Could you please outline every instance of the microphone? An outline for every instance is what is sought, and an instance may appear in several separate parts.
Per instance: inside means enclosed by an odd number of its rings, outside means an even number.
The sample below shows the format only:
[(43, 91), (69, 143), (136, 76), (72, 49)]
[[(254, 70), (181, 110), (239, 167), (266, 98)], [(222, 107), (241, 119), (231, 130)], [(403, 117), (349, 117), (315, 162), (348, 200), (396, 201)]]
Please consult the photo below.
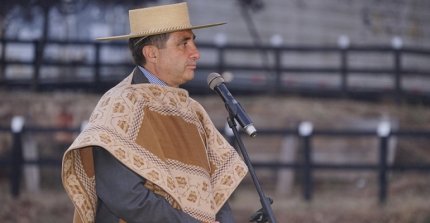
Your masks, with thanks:
[(254, 126), (252, 121), (239, 103), (232, 95), (229, 91), (225, 84), (225, 80), (221, 76), (220, 74), (216, 73), (212, 73), (208, 75), (207, 82), (210, 88), (216, 92), (221, 97), (225, 104), (228, 110), (234, 117), (249, 136), (254, 137), (256, 136), (257, 131)]

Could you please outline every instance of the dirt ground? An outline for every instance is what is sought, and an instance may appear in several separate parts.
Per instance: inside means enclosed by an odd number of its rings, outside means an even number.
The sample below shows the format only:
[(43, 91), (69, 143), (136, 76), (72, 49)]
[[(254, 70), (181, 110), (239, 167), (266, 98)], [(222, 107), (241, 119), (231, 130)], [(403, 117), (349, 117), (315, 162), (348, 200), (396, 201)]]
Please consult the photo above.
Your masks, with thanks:
[[(339, 191), (328, 190), (316, 192), (312, 202), (307, 202), (302, 199), (299, 189), (289, 196), (279, 196), (267, 189), (265, 193), (276, 201), (272, 206), (277, 222), (282, 223), (354, 223), (426, 223), (430, 222), (430, 189), (424, 191), (398, 192), (390, 196), (388, 202), (384, 205), (379, 204), (375, 195), (364, 191), (352, 193), (345, 191)], [(1, 197), (0, 222), (11, 223), (28, 223), (39, 222), (48, 223), (71, 222), (73, 208), (65, 193), (60, 189), (43, 190), (37, 193), (24, 192), (18, 199), (13, 199), (7, 194), (3, 183)], [(246, 184), (239, 187), (230, 201), (237, 223), (247, 223), (250, 216), (261, 207), (258, 196), (254, 188)]]

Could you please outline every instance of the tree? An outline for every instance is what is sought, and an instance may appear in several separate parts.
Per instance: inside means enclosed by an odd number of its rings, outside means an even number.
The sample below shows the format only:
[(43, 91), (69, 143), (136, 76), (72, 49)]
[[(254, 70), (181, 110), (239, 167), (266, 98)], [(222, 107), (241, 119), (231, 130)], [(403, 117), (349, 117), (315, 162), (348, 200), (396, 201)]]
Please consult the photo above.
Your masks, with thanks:
[[(49, 37), (49, 16), (52, 9), (57, 8), (62, 14), (74, 14), (79, 12), (89, 4), (89, 0), (2, 0), (0, 7), (0, 38), (4, 38), (6, 35), (7, 29), (10, 23), (17, 20), (24, 21), (31, 21), (35, 16), (43, 16), (42, 33), (39, 43), (36, 45), (35, 54), (36, 52), (35, 58), (39, 58), (38, 62), (36, 62), (35, 72), (33, 77), (34, 81), (33, 88), (37, 90), (40, 66), (44, 56), (45, 47)], [(132, 7), (145, 4), (149, 2), (155, 2), (158, 0), (96, 0), (91, 2), (94, 4), (98, 4), (107, 7), (115, 5), (131, 6)], [(36, 8), (41, 9), (41, 15), (37, 12)], [(2, 72), (0, 79), (3, 74)]]
[(8, 27), (10, 23), (13, 19), (14, 17), (19, 16), (16, 12), (17, 12), (19, 8), (24, 8), (26, 4), (26, 1), (22, 0), (3, 0), (1, 4), (0, 5), (0, 38), (4, 38)]
[[(36, 16), (34, 8), (38, 8), (41, 9), (43, 20), (41, 41), (45, 41), (48, 39), (49, 31), (49, 16), (50, 12), (53, 8), (57, 8), (62, 14), (74, 14), (79, 12), (89, 4), (89, 0), (15, 0), (2, 0), (0, 7), (0, 24), (1, 28), (0, 33), (0, 38), (6, 35), (8, 24), (19, 17), (25, 21), (31, 21)], [(97, 4), (109, 7), (115, 5), (120, 5), (133, 7), (138, 6), (142, 6), (150, 2), (156, 2), (159, 0), (96, 0), (91, 3), (93, 4)]]

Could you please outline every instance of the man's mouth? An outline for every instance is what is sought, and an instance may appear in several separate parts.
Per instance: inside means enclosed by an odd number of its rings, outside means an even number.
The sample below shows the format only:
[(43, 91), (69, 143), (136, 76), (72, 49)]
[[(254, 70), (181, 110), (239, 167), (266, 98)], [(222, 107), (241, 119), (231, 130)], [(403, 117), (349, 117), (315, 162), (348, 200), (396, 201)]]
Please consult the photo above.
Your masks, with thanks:
[(191, 64), (187, 65), (187, 66), (192, 69), (196, 69), (197, 65), (195, 64)]

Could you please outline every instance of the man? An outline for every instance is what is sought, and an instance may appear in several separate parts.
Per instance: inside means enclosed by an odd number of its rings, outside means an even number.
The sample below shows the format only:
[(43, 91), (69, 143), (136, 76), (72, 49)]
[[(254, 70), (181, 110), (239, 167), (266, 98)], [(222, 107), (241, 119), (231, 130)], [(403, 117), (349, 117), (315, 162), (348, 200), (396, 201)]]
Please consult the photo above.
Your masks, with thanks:
[(137, 66), (131, 74), (103, 96), (90, 117), (88, 125), (64, 154), (62, 172), (63, 184), (75, 207), (74, 222), (100, 222), (104, 223), (117, 222), (163, 222), (234, 222), (227, 200), (246, 174), (247, 169), (239, 156), (216, 129), (201, 105), (189, 97), (187, 91), (177, 87), (193, 79), (197, 61), (201, 57), (194, 41), (195, 36), (191, 30), (220, 25), (224, 23), (217, 23), (199, 26), (192, 26), (189, 21), (188, 11), (186, 3), (175, 4), (139, 9), (129, 11), (130, 28), (131, 33), (127, 35), (102, 38), (100, 40), (128, 39), (134, 60)]

